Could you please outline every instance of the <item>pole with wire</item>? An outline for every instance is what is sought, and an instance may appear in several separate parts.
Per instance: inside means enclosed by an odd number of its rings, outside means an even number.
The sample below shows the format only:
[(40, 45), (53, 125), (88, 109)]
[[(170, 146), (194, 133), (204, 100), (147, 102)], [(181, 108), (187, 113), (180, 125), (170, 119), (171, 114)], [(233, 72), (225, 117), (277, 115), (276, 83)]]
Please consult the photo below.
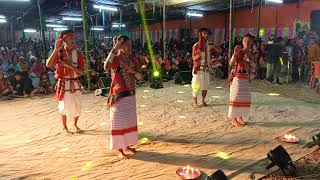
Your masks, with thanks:
[(86, 0), (81, 0), (81, 7), (82, 11), (83, 25), (84, 41), (85, 49), (85, 58), (86, 66), (85, 66), (88, 85), (88, 90), (92, 90), (91, 79), (90, 59), (89, 43), (88, 34), (88, 30), (87, 17), (86, 13), (87, 11)]

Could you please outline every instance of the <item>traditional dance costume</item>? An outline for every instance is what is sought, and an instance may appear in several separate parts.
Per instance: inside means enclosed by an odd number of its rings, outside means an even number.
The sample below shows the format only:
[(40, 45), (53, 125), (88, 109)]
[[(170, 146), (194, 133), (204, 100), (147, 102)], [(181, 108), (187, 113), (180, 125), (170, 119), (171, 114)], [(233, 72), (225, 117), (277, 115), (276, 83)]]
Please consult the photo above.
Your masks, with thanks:
[(63, 61), (73, 65), (72, 66), (84, 69), (84, 55), (79, 51), (73, 49), (71, 53), (67, 53), (64, 49), (61, 55), (61, 51), (55, 59), (55, 63), (57, 67), (55, 74), (57, 81), (55, 88), (56, 93), (55, 94), (56, 99), (59, 101), (58, 108), (61, 115), (66, 115), (70, 117), (76, 117), (80, 116), (80, 110), (81, 112), (80, 103), (80, 89), (78, 76), (75, 72), (70, 69), (63, 66), (59, 61), (60, 56), (63, 57)]
[(228, 117), (231, 119), (243, 117), (244, 118), (248, 118), (248, 115), (251, 104), (250, 78), (249, 72), (246, 69), (246, 64), (250, 64), (248, 63), (251, 62), (252, 58), (247, 55), (243, 50), (240, 50), (234, 54), (234, 58), (235, 56), (237, 63), (236, 61), (235, 75), (231, 83), (230, 90), (230, 97), (229, 108)]
[(125, 64), (133, 69), (136, 65), (135, 59), (126, 57), (122, 54), (118, 55), (114, 55), (111, 51), (107, 59), (108, 62), (112, 62), (111, 68), (112, 78), (108, 100), (108, 107), (110, 111), (111, 128), (110, 149), (113, 150), (125, 149), (129, 146), (134, 145), (138, 143), (138, 131), (137, 124), (136, 103), (135, 90), (136, 84), (134, 75), (128, 73), (122, 64)]
[(209, 85), (210, 81), (209, 71), (208, 64), (210, 60), (211, 56), (210, 54), (209, 45), (210, 44), (203, 40), (200, 42), (198, 42), (193, 46), (192, 53), (194, 57), (199, 49), (201, 52), (201, 57), (193, 61), (193, 69), (192, 74), (193, 76), (192, 81), (193, 97), (197, 97), (199, 90), (208, 90)]

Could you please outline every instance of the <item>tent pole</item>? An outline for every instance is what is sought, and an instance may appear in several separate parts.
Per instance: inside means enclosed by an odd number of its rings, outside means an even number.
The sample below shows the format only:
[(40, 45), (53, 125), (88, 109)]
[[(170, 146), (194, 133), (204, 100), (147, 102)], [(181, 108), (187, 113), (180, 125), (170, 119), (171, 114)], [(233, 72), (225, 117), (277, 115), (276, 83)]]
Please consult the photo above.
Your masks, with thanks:
[(86, 0), (81, 0), (81, 7), (82, 11), (83, 25), (84, 39), (85, 51), (86, 73), (88, 85), (88, 90), (92, 90), (91, 81), (91, 77), (90, 60), (89, 42), (88, 35), (88, 30), (87, 17), (86, 13), (87, 11)]

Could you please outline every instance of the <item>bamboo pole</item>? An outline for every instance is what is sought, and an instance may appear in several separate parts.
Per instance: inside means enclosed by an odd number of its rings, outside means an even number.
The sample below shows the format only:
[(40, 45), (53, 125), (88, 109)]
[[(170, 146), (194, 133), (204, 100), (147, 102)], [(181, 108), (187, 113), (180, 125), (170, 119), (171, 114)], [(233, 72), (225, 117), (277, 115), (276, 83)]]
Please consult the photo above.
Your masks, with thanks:
[(45, 26), (44, 24), (45, 22), (43, 18), (41, 9), (40, 0), (37, 0), (38, 9), (39, 13), (40, 23), (40, 31), (42, 46), (44, 50), (44, 54), (46, 59), (47, 57), (47, 50), (48, 50), (46, 46), (45, 33), (44, 26)]
[(87, 17), (86, 13), (87, 11), (86, 0), (81, 0), (81, 7), (82, 11), (83, 25), (84, 41), (85, 49), (85, 58), (86, 66), (85, 66), (88, 85), (88, 90), (92, 90), (91, 79), (90, 59), (90, 57), (89, 52), (90, 54), (89, 47), (88, 30)]
[(257, 37), (260, 43), (260, 33), (261, 19), (261, 12), (262, 0), (259, 0), (258, 16), (257, 19), (257, 29), (258, 29), (257, 33)]
[(167, 59), (166, 58), (166, 12), (165, 14), (166, 10), (166, 0), (161, 1), (163, 2), (163, 13), (162, 11), (163, 15), (162, 13), (163, 17), (162, 30), (163, 46), (163, 60)]
[[(231, 56), (232, 58), (233, 51), (234, 37), (232, 36), (234, 36), (233, 32), (234, 26), (234, 0), (229, 0), (230, 5), (229, 20), (229, 48), (228, 57), (230, 62)], [(229, 73), (231, 67), (229, 65)]]

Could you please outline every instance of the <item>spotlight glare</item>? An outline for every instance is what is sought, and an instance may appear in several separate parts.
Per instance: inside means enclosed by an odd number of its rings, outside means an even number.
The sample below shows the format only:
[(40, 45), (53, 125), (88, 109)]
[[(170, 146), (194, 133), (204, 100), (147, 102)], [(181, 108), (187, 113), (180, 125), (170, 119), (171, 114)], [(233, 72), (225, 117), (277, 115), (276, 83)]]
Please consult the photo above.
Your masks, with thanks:
[(153, 73), (154, 77), (159, 77), (160, 74), (159, 71), (154, 71)]
[(101, 126), (103, 126), (107, 124), (108, 123), (102, 122), (104, 123), (100, 123)]
[(222, 97), (218, 96), (212, 96), (212, 98), (217, 98), (218, 99)]
[(150, 139), (146, 137), (141, 137), (139, 140), (140, 143), (146, 143), (150, 141)]
[(270, 93), (266, 95), (270, 96), (280, 96), (280, 94), (276, 93)]
[(89, 169), (93, 162), (91, 161), (89, 161), (85, 163), (81, 168), (82, 171), (85, 171)]
[(69, 150), (69, 149), (70, 148), (67, 147), (63, 148), (59, 151), (64, 152), (65, 152)]
[(229, 154), (221, 151), (217, 151), (215, 155), (217, 156), (215, 157), (218, 157), (224, 160), (226, 160), (230, 158)]
[(5, 19), (7, 18), (3, 15), (0, 15), (0, 19)]

